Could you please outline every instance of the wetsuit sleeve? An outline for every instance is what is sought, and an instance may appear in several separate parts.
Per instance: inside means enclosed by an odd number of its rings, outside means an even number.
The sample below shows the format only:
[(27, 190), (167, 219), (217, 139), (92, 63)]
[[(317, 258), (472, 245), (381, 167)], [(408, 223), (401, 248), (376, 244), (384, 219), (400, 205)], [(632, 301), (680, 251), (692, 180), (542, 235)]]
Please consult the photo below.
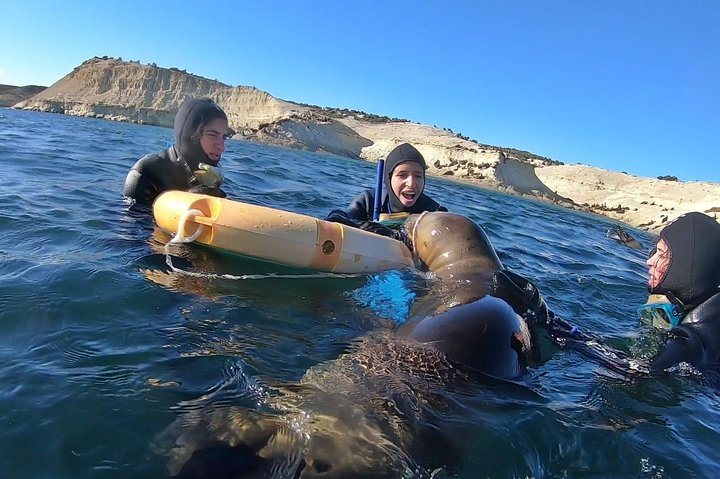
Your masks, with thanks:
[(697, 366), (703, 364), (704, 354), (704, 348), (697, 333), (690, 327), (681, 325), (680, 327), (672, 329), (669, 334), (670, 338), (664, 350), (659, 353), (651, 362), (651, 368), (652, 372), (660, 372), (681, 362), (685, 362)]
[(348, 217), (358, 222), (364, 222), (372, 219), (370, 212), (373, 208), (374, 198), (372, 193), (368, 190), (366, 190), (355, 198), (345, 210)]
[(535, 284), (518, 274), (507, 270), (501, 270), (495, 272), (493, 276), (493, 295), (497, 296), (505, 301), (514, 309), (516, 313), (528, 320), (535, 322), (549, 323), (555, 316), (554, 314), (548, 307)]
[(142, 172), (142, 160), (139, 160), (132, 168), (129, 172), (126, 178), (123, 190), (123, 196), (132, 198), (141, 203), (151, 203), (158, 196), (160, 192), (152, 178), (147, 174)]
[(368, 220), (358, 225), (360, 229), (403, 242), (410, 251), (413, 251), (414, 247), (412, 240), (407, 231), (404, 227), (392, 228), (375, 221)]
[(337, 209), (330, 212), (324, 219), (326, 221), (334, 222), (342, 224), (353, 227), (357, 227), (359, 225), (355, 221), (350, 218), (344, 210)]

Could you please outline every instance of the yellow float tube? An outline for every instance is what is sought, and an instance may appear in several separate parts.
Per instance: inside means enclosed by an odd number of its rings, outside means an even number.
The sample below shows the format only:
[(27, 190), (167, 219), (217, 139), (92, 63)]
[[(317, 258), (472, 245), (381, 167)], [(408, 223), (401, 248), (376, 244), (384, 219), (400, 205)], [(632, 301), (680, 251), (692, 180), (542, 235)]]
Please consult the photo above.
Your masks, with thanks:
[(179, 191), (167, 191), (158, 196), (153, 205), (154, 219), (159, 228), (172, 235), (182, 238), (190, 238), (199, 243), (244, 256), (265, 260), (284, 265), (315, 270), (342, 273), (365, 273), (407, 268), (413, 265), (411, 253), (402, 242), (337, 223), (324, 221), (308, 216), (271, 208), (205, 195)]

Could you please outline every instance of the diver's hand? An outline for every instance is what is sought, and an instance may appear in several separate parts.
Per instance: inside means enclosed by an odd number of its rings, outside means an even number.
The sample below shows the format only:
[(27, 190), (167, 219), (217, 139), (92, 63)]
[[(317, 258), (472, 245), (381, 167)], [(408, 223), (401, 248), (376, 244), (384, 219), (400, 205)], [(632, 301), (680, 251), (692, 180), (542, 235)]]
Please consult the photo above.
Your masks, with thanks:
[(547, 306), (538, 289), (532, 282), (517, 274), (507, 270), (496, 271), (493, 277), (493, 287), (494, 295), (508, 302), (515, 311), (527, 321), (539, 325), (546, 330), (552, 339), (561, 346), (567, 338), (582, 341), (597, 341), (598, 339), (595, 335), (583, 331), (559, 317)]
[(373, 221), (367, 221), (360, 224), (359, 227), (360, 229), (391, 238), (400, 241), (405, 244), (410, 251), (413, 251), (413, 245), (411, 239), (408, 234), (406, 229), (403, 227), (396, 229), (390, 228), (380, 223)]
[(198, 185), (188, 190), (189, 192), (194, 193), (203, 194), (216, 197), (224, 198), (227, 196), (225, 192), (219, 188), (215, 187), (211, 187), (202, 185)]
[(517, 274), (507, 270), (496, 271), (493, 277), (493, 287), (495, 295), (507, 301), (519, 315), (523, 316), (526, 320), (530, 320), (534, 322), (549, 323), (556, 316), (548, 307), (535, 284), (523, 277)]
[(366, 221), (358, 225), (360, 229), (380, 235), (388, 237), (393, 237), (394, 230), (380, 223), (373, 221)]
[(357, 223), (352, 219), (348, 215), (345, 211), (337, 209), (339, 210), (334, 210), (329, 213), (324, 219), (326, 221), (334, 222), (343, 224), (347, 226), (358, 227)]

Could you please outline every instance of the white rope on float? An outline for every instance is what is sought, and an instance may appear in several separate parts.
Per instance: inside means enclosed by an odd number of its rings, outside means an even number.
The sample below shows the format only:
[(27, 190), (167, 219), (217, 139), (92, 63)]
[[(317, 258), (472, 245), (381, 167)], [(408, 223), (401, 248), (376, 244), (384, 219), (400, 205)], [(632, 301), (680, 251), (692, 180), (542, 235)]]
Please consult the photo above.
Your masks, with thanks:
[(189, 273), (174, 267), (172, 263), (172, 257), (170, 254), (170, 246), (177, 244), (184, 244), (193, 242), (201, 235), (204, 230), (204, 225), (198, 225), (198, 228), (195, 233), (187, 237), (183, 236), (185, 225), (190, 216), (196, 217), (199, 216), (204, 216), (202, 211), (195, 209), (189, 209), (180, 216), (178, 223), (177, 232), (175, 235), (165, 246), (166, 263), (173, 271), (188, 274)]
[(197, 209), (191, 209), (184, 212), (181, 216), (178, 223), (177, 233), (170, 242), (171, 244), (190, 243), (196, 240), (204, 231), (204, 225), (198, 225), (198, 228), (195, 233), (187, 237), (182, 236), (182, 232), (184, 231), (185, 225), (190, 216), (196, 217), (199, 216), (204, 217), (203, 212)]

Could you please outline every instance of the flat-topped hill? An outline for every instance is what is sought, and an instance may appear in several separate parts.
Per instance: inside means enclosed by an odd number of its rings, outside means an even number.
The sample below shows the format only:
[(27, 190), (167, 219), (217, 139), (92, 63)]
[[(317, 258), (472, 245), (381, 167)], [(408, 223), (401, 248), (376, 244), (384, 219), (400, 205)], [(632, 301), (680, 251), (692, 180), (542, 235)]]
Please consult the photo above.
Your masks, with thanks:
[(266, 92), (251, 86), (233, 86), (198, 76), (176, 68), (166, 68), (106, 57), (95, 57), (84, 62), (48, 88), (38, 87), (21, 87), (39, 89), (34, 95), (15, 104), (16, 108), (172, 127), (175, 113), (184, 100), (191, 97), (207, 96), (216, 101), (225, 111), (236, 137), (265, 143), (329, 153), (375, 161), (386, 156), (389, 151), (400, 143), (408, 142), (417, 147), (427, 161), (429, 174), (470, 182), (486, 187), (542, 198), (566, 206), (602, 214), (640, 228), (655, 231), (668, 221), (687, 211), (720, 212), (720, 185), (715, 183), (681, 182), (664, 179), (641, 178), (623, 173), (615, 173), (583, 165), (567, 165), (529, 152), (483, 144), (450, 130), (399, 119), (380, 116), (360, 111), (316, 106), (278, 99)]

